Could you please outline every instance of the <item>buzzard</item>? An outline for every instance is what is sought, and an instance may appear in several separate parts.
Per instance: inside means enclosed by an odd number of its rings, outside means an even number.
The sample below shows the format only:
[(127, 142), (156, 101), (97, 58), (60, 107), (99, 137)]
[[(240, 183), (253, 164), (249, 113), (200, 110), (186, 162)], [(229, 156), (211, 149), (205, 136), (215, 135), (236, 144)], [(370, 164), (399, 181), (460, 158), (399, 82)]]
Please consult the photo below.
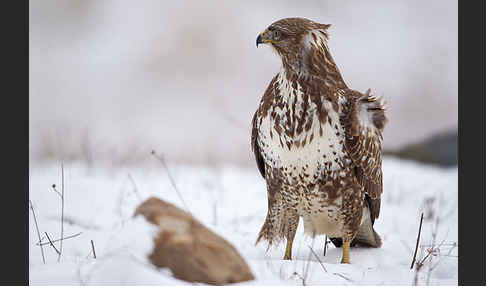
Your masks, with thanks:
[(268, 241), (269, 246), (286, 238), (287, 243), (284, 259), (291, 259), (292, 244), (300, 218), (303, 218), (305, 233), (312, 235), (326, 234), (337, 247), (343, 247), (341, 263), (350, 263), (349, 252), (351, 246), (381, 247), (381, 239), (373, 227), (375, 219), (379, 217), (382, 188), (382, 161), (381, 154), (382, 134), (386, 121), (383, 99), (371, 95), (369, 90), (363, 93), (348, 88), (331, 55), (327, 44), (329, 24), (322, 24), (303, 18), (285, 18), (273, 23), (257, 37), (255, 45), (268, 44), (281, 59), (282, 65), (280, 71), (270, 82), (253, 117), (252, 126), (251, 144), (259, 171), (267, 183), (268, 208), (266, 219), (260, 231), (256, 243), (263, 239)]

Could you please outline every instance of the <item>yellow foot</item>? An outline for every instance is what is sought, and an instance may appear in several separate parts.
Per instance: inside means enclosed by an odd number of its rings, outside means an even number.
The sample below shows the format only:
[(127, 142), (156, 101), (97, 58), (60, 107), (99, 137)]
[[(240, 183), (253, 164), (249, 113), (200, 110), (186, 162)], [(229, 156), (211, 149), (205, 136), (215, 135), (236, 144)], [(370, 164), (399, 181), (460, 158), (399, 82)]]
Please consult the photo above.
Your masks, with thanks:
[(343, 247), (342, 245), (343, 253), (343, 254), (341, 262), (342, 263), (350, 264), (350, 242), (343, 242)]

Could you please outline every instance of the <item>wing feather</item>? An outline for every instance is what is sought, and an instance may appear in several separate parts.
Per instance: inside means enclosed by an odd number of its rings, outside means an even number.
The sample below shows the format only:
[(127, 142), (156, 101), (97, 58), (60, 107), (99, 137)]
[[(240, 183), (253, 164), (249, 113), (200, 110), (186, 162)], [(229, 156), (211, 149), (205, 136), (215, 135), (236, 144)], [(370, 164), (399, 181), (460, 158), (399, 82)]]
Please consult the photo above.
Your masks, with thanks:
[(378, 217), (380, 212), (381, 196), (383, 190), (382, 173), (382, 132), (387, 121), (385, 114), (385, 108), (381, 98), (377, 98), (371, 95), (369, 89), (365, 94), (352, 90), (346, 90), (344, 93), (345, 102), (344, 102), (340, 120), (344, 127), (346, 136), (345, 141), (345, 147), (349, 155), (355, 166), (355, 172), (359, 182), (364, 188), (370, 208), (372, 223)]
[(258, 109), (253, 116), (252, 124), (251, 145), (252, 149), (254, 153), (257, 166), (263, 178), (265, 178), (265, 166), (263, 157), (261, 154), (260, 149), (258, 145), (258, 139), (257, 141), (258, 136), (257, 119)]
[(261, 100), (260, 106), (255, 113), (253, 117), (252, 123), (251, 146), (254, 153), (256, 162), (259, 170), (263, 178), (265, 178), (265, 165), (263, 156), (262, 156), (258, 141), (259, 126), (258, 122), (267, 115), (267, 112), (274, 98), (279, 92), (277, 82), (278, 74), (274, 76), (274, 77), (268, 86)]

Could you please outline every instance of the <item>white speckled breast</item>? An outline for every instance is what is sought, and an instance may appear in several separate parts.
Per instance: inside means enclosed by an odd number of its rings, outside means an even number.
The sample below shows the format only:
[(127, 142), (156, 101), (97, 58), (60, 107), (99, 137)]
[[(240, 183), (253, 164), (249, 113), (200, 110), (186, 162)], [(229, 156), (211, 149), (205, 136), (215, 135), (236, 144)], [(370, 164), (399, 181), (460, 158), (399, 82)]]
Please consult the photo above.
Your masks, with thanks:
[[(283, 167), (287, 167), (289, 175), (308, 174), (310, 179), (315, 174), (320, 171), (327, 161), (330, 170), (339, 170), (340, 166), (335, 160), (342, 161), (344, 157), (343, 149), (344, 131), (339, 121), (339, 115), (333, 110), (331, 102), (327, 100), (323, 101), (324, 108), (327, 110), (329, 120), (321, 126), (318, 117), (316, 104), (308, 99), (308, 107), (305, 111), (302, 109), (303, 103), (301, 90), (299, 85), (297, 85), (297, 91), (293, 89), (290, 83), (288, 83), (282, 71), (277, 79), (279, 80), (281, 100), (286, 100), (289, 104), (285, 104), (283, 110), (278, 107), (273, 107), (280, 118), (280, 122), (276, 122), (275, 118), (271, 116), (273, 109), (269, 111), (267, 116), (263, 119), (259, 128), (259, 132), (260, 145), (265, 156), (266, 163), (276, 168)], [(279, 136), (275, 129), (275, 124), (279, 124), (282, 126), (288, 123), (285, 115), (289, 110), (291, 113), (291, 118), (295, 119), (295, 115), (290, 107), (296, 100), (295, 114), (301, 113), (306, 118), (305, 121), (311, 120), (312, 124), (309, 131), (304, 131), (300, 134), (293, 134), (293, 136), (289, 136), (283, 132)], [(293, 144), (297, 141), (302, 142), (305, 138), (306, 143), (305, 146)], [(291, 150), (286, 146), (288, 141), (291, 145)], [(320, 136), (320, 129), (322, 128), (322, 136)]]
[[(334, 205), (327, 205), (322, 199), (317, 182), (321, 177), (324, 170), (332, 171), (334, 178), (339, 180), (340, 175), (344, 176), (345, 172), (341, 170), (343, 162), (348, 162), (343, 151), (344, 131), (339, 120), (339, 114), (333, 109), (332, 104), (329, 100), (323, 100), (323, 107), (327, 111), (328, 119), (322, 126), (318, 118), (317, 108), (316, 104), (308, 99), (307, 108), (303, 110), (304, 103), (300, 87), (297, 83), (297, 89), (293, 89), (291, 84), (286, 79), (282, 71), (278, 79), (280, 93), (280, 97), (274, 100), (284, 100), (288, 103), (281, 105), (283, 109), (277, 104), (273, 104), (266, 117), (263, 118), (259, 127), (259, 145), (262, 150), (265, 162), (273, 167), (281, 170), (280, 174), (288, 185), (281, 190), (282, 194), (290, 204), (295, 204), (298, 214), (304, 218), (305, 231), (316, 234), (324, 233), (338, 235), (341, 228), (339, 224), (338, 216), (341, 199), (336, 200)], [(294, 122), (288, 122), (287, 112), (291, 112), (290, 119), (296, 121), (299, 114), (305, 117), (305, 122), (312, 121), (311, 128), (306, 131), (305, 129), (299, 134), (287, 134), (283, 132), (278, 133), (274, 126), (279, 123), (282, 130), (285, 126)], [(296, 114), (292, 114), (291, 106), (296, 101), (295, 110)], [(306, 144), (294, 144), (298, 142), (306, 141)], [(277, 117), (280, 122), (275, 122)], [(287, 143), (290, 143), (290, 151)]]

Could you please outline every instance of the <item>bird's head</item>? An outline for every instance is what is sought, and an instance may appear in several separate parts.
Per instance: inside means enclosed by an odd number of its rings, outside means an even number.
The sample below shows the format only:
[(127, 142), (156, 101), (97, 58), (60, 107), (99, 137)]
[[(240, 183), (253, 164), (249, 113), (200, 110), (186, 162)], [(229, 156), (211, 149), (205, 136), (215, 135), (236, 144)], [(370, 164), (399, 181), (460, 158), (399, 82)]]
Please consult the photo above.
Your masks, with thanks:
[(263, 44), (267, 44), (271, 46), (281, 58), (284, 66), (301, 69), (305, 63), (305, 59), (309, 52), (323, 52), (324, 49), (327, 49), (327, 42), (328, 36), (327, 29), (332, 25), (328, 24), (322, 24), (303, 18), (284, 18), (273, 23), (261, 33), (257, 36), (256, 45)]

